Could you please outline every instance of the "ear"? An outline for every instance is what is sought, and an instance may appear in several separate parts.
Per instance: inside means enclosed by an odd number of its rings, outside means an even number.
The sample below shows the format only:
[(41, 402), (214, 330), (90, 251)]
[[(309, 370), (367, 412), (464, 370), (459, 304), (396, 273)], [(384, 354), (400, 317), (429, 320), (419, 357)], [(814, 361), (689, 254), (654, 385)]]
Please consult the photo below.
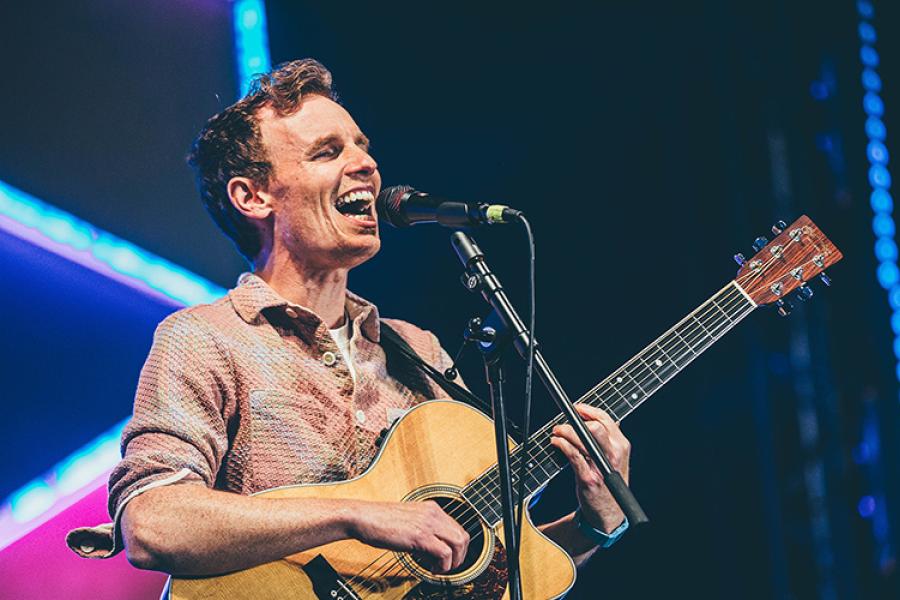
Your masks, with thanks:
[(227, 184), (227, 192), (232, 205), (247, 218), (261, 221), (267, 218), (272, 212), (271, 197), (267, 192), (249, 178), (243, 177), (232, 177)]

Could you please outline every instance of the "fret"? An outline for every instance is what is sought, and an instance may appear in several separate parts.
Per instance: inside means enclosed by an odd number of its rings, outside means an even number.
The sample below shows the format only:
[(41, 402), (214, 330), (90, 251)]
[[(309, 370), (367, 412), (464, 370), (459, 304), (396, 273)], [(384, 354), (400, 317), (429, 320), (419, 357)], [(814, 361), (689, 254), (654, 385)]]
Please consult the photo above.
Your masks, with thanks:
[(710, 338), (714, 341), (717, 337), (709, 331), (698, 318), (694, 315), (692, 315), (691, 318), (694, 322), (698, 324)]
[(633, 407), (627, 398), (625, 394), (623, 394), (617, 386), (624, 383), (624, 378), (617, 374), (621, 372), (621, 368), (617, 373), (615, 379), (608, 384), (629, 407), (629, 408), (633, 408)]
[[(663, 379), (659, 377), (654, 368), (651, 367), (639, 354), (638, 359), (646, 368), (661, 384), (664, 383)], [(661, 362), (660, 364), (659, 366), (661, 366)]]
[(678, 332), (676, 327), (674, 330), (673, 328), (673, 334), (679, 338), (688, 348), (694, 355), (698, 355), (697, 354), (694, 350), (691, 344), (687, 342)]
[(725, 316), (728, 321), (732, 323), (734, 322), (727, 313), (716, 301), (714, 297), (711, 301), (711, 302), (718, 310), (720, 312)]
[[(619, 421), (650, 397), (729, 330), (757, 307), (732, 282), (633, 357), (615, 372), (578, 400), (603, 409)], [(530, 496), (542, 488), (569, 464), (566, 458), (549, 444), (553, 426), (565, 420), (559, 415), (531, 436), (524, 485), (526, 495)], [(502, 517), (498, 483), (499, 479), (498, 467), (495, 465), (463, 489), (463, 495), (482, 516), (492, 525), (499, 523)], [(510, 462), (514, 483), (514, 499), (517, 493), (519, 465), (524, 455), (519, 447), (511, 452)]]
[[(667, 381), (681, 370), (681, 368), (678, 363), (664, 347), (658, 343), (654, 343), (655, 350), (650, 353), (650, 357), (657, 365), (660, 370), (667, 369), (671, 369), (675, 372), (665, 373), (663, 379)], [(656, 353), (655, 359), (654, 357), (654, 353)]]
[(720, 317), (716, 313), (714, 309), (710, 309), (702, 314), (694, 316), (703, 324), (705, 330), (710, 333), (714, 341), (718, 339), (724, 331), (728, 329), (730, 324), (726, 321), (722, 321)]

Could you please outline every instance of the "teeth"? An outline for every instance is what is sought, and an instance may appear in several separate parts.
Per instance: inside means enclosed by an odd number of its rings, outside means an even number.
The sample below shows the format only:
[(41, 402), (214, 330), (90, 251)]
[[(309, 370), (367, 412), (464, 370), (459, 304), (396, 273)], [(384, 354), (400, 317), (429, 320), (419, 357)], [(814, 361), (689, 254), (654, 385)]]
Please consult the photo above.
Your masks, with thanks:
[(374, 196), (372, 192), (367, 190), (360, 191), (354, 191), (339, 197), (336, 202), (336, 206), (340, 207), (353, 202), (362, 201), (374, 202)]

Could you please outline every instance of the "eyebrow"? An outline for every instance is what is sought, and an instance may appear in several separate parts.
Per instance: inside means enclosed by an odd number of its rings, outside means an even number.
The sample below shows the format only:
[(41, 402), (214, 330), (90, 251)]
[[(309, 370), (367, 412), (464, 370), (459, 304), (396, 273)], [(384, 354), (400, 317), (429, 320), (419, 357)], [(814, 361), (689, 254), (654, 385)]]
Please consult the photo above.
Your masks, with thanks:
[[(307, 154), (313, 154), (330, 144), (340, 141), (338, 136), (332, 134), (321, 137), (315, 140), (307, 149)], [(367, 151), (370, 149), (370, 141), (364, 134), (360, 133), (356, 138), (356, 144), (362, 146)]]

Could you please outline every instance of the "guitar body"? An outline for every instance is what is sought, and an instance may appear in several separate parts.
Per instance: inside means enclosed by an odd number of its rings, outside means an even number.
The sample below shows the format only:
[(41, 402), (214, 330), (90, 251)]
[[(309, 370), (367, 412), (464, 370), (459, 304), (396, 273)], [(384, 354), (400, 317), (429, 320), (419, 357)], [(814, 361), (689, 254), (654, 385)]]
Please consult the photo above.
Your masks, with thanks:
[[(507, 598), (505, 556), (502, 546), (502, 524), (492, 528), (456, 493), (497, 463), (493, 423), (481, 413), (459, 402), (439, 400), (423, 403), (407, 413), (391, 430), (373, 464), (360, 477), (344, 482), (283, 487), (257, 494), (269, 498), (334, 498), (379, 501), (414, 501), (434, 499), (471, 532), (481, 527), (481, 535), (473, 535), (470, 552), (461, 570), (448, 575), (434, 575), (411, 556), (371, 547), (355, 540), (338, 541), (249, 569), (217, 577), (190, 579), (171, 579), (170, 600), (292, 598), (308, 600), (357, 597), (377, 599), (463, 598), (496, 599)], [(575, 567), (570, 557), (526, 520), (523, 526), (520, 564), (525, 598), (536, 600), (559, 598), (574, 585)], [(332, 585), (335, 573), (353, 592)]]

